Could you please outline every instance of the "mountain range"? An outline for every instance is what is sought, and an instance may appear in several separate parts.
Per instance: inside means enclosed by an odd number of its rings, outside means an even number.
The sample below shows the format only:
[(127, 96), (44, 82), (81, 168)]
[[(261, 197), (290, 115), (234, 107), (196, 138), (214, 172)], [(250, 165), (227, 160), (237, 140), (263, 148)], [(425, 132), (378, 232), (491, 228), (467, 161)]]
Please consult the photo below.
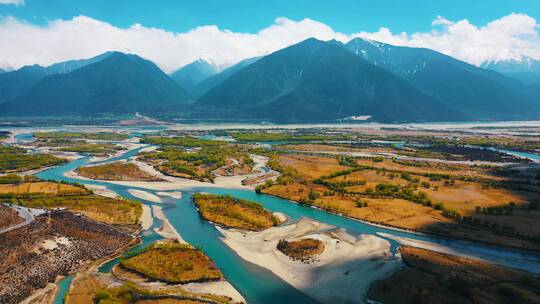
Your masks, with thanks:
[(314, 39), (310, 39), (269, 55), (242, 69), (209, 91), (196, 103), (199, 107), (219, 109), (215, 113), (221, 113), (220, 109), (228, 109), (230, 115), (235, 115), (239, 118), (256, 118), (279, 122), (307, 122), (330, 121), (355, 116), (370, 116), (379, 121), (393, 122), (397, 121), (462, 120), (466, 117), (458, 111), (444, 105), (421, 91), (399, 77), (355, 55), (337, 43), (325, 42)]
[(528, 79), (533, 75), (538, 75), (538, 61), (488, 63), (477, 67), (429, 49), (395, 46), (365, 39), (357, 38), (344, 44), (337, 41), (320, 41), (312, 38), (262, 57), (246, 59), (220, 72), (213, 64), (200, 59), (167, 75), (151, 62), (135, 55), (111, 51), (89, 59), (67, 61), (44, 67), (37, 65), (23, 67), (19, 70), (0, 73), (0, 116), (51, 116), (117, 114), (140, 112), (147, 115), (201, 119), (249, 120), (279, 122), (330, 122), (361, 117), (380, 122), (402, 122), (531, 119), (540, 118), (540, 83)]
[(528, 94), (529, 88), (520, 82), (490, 70), (480, 68), (458, 60), (438, 52), (428, 49), (395, 46), (374, 41), (357, 38), (347, 43), (345, 47), (360, 57), (401, 77), (431, 96), (447, 105), (463, 112), (475, 119), (518, 119), (538, 110), (540, 103), (532, 99)]
[(482, 68), (489, 69), (519, 80), (525, 83), (529, 84), (533, 84), (540, 85), (540, 60), (535, 60), (531, 58), (527, 57), (523, 57), (518, 60), (514, 59), (510, 60), (496, 61), (490, 61), (484, 62), (481, 66)]
[(113, 52), (108, 52), (89, 59), (73, 60), (54, 64), (47, 67), (43, 67), (39, 65), (25, 66), (18, 70), (11, 72), (5, 72), (0, 74), (0, 103), (11, 101), (25, 92), (34, 85), (47, 76), (58, 74), (67, 74), (86, 65), (98, 62), (108, 57)]
[(174, 71), (170, 76), (173, 80), (188, 91), (190, 95), (195, 95), (195, 91), (198, 84), (204, 80), (214, 75), (218, 74), (218, 69), (212, 64), (204, 60), (200, 59)]
[(170, 108), (189, 100), (187, 92), (151, 62), (134, 55), (112, 52), (103, 57), (98, 61), (83, 66), (68, 73), (63, 73), (48, 75), (42, 75), (48, 68), (35, 68), (42, 73), (41, 78), (25, 91), (11, 98), (0, 106), (4, 115), (44, 116), (87, 115), (93, 115), (107, 113), (118, 114), (139, 112), (144, 113), (166, 112)]

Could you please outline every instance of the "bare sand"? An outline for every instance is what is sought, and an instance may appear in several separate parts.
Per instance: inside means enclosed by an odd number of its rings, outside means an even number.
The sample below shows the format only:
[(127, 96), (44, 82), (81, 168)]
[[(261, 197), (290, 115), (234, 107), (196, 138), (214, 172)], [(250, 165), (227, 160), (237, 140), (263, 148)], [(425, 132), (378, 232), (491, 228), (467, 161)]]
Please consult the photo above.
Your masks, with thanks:
[(246, 303), (246, 300), (242, 296), (229, 282), (225, 280), (220, 280), (222, 281), (199, 283), (191, 283), (182, 285), (182, 288), (195, 293), (206, 294), (215, 294), (228, 296), (232, 298), (235, 303)]
[(153, 218), (151, 210), (149, 206), (145, 204), (142, 204), (143, 214), (142, 212), (141, 221), (141, 225), (143, 230), (147, 230), (151, 228), (153, 224)]
[(146, 147), (140, 150), (140, 153), (147, 153), (156, 151), (159, 148), (156, 146), (150, 146)]
[(162, 203), (162, 201), (160, 197), (151, 193), (145, 191), (133, 189), (129, 189), (128, 192), (132, 195), (140, 199), (156, 203)]
[(73, 170), (70, 171), (65, 171), (63, 175), (66, 177), (80, 180), (84, 181), (85, 180), (89, 181), (93, 180), (82, 176), (78, 174)]
[[(365, 303), (367, 291), (372, 283), (389, 275), (398, 269), (401, 265), (401, 260), (391, 254), (389, 242), (374, 235), (361, 235), (357, 237), (347, 234), (344, 230), (308, 219), (304, 218), (299, 221), (285, 226), (274, 227), (258, 232), (250, 232), (233, 229), (216, 228), (224, 235), (223, 241), (245, 260), (268, 269), (293, 286), (322, 303)], [(314, 262), (308, 263), (293, 260), (276, 249), (278, 241), (282, 239), (292, 240), (303, 238), (314, 238), (323, 242), (325, 249)]]
[(161, 191), (156, 193), (156, 194), (160, 196), (167, 196), (172, 198), (179, 199), (182, 197), (182, 193), (178, 191), (166, 192)]
[(177, 231), (170, 223), (163, 212), (161, 206), (152, 206), (152, 210), (154, 217), (162, 221), (162, 226), (158, 228), (155, 228), (155, 232), (160, 235), (166, 239), (172, 240), (176, 240), (180, 243), (188, 244), (181, 236)]
[(280, 212), (273, 212), (272, 215), (279, 220), (279, 223), (282, 224), (288, 221), (288, 219), (286, 215)]
[(109, 181), (109, 183), (130, 187), (142, 188), (150, 190), (165, 191), (175, 190), (198, 187), (218, 187), (238, 189), (250, 189), (250, 188), (241, 184), (241, 180), (246, 176), (233, 176), (229, 177), (217, 177), (214, 183), (207, 183), (183, 178), (167, 177), (166, 181), (160, 182), (129, 181)]
[(88, 184), (85, 184), (85, 187), (91, 190), (96, 194), (102, 196), (112, 198), (116, 198), (120, 196), (117, 193), (105, 186)]

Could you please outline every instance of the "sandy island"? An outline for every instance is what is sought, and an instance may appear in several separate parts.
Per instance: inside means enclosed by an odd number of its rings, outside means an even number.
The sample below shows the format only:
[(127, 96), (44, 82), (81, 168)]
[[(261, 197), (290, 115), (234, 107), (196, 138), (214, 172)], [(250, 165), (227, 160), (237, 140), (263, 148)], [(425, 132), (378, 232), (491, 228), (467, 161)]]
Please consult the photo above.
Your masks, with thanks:
[(151, 228), (153, 224), (153, 218), (150, 207), (148, 205), (144, 204), (142, 204), (142, 208), (143, 212), (141, 218), (141, 222), (142, 230), (147, 230)]
[[(357, 238), (348, 234), (342, 229), (337, 229), (332, 226), (304, 218), (299, 221), (288, 225), (270, 228), (259, 232), (250, 232), (233, 229), (216, 228), (223, 234), (223, 241), (241, 257), (250, 262), (270, 270), (285, 281), (317, 300), (324, 303), (365, 303), (367, 292), (372, 282), (386, 277), (398, 269), (401, 265), (401, 260), (391, 254), (389, 242), (374, 235), (361, 235)], [(304, 238), (311, 238), (320, 240), (324, 245), (324, 251), (318, 256), (314, 262), (307, 263), (293, 260), (284, 254), (276, 248), (280, 239), (293, 240)]]
[(102, 196), (112, 198), (116, 198), (120, 196), (117, 193), (105, 186), (89, 184), (85, 184), (85, 187), (91, 190), (96, 194)]
[[(255, 155), (250, 155), (254, 161), (254, 168), (253, 173), (244, 175), (228, 176), (218, 176), (214, 179), (214, 183), (203, 182), (190, 179), (168, 176), (160, 172), (150, 165), (144, 162), (136, 160), (130, 160), (129, 163), (135, 164), (143, 171), (157, 178), (163, 181), (105, 181), (107, 183), (158, 191), (168, 191), (188, 188), (203, 187), (219, 188), (240, 189), (246, 189), (253, 190), (257, 184), (249, 185), (243, 185), (241, 180), (253, 178), (269, 173), (261, 170), (265, 166), (268, 161), (267, 157)], [(152, 194), (148, 195), (142, 193), (145, 191), (135, 190), (138, 192), (130, 193), (136, 197), (157, 203), (162, 202), (160, 198)], [(94, 180), (83, 177), (73, 170), (64, 173), (64, 176), (75, 179), (83, 180)], [(167, 195), (179, 199), (177, 193), (173, 193), (175, 196), (159, 192), (159, 195)], [(141, 146), (132, 144), (129, 150)], [(280, 174), (276, 172), (275, 178)], [(145, 149), (152, 147), (146, 147)], [(125, 154), (127, 151), (123, 151)]]
[(180, 243), (188, 244), (187, 243), (170, 223), (162, 210), (161, 206), (152, 206), (152, 210), (154, 217), (158, 219), (162, 222), (162, 226), (154, 229), (156, 233), (160, 235), (166, 239), (172, 240), (176, 240)]
[(145, 191), (133, 189), (129, 189), (128, 192), (132, 195), (140, 199), (148, 201), (155, 203), (162, 203), (162, 201), (160, 197), (151, 193)]
[[(255, 155), (250, 155), (254, 161), (253, 173), (244, 175), (228, 176), (218, 176), (214, 179), (214, 183), (203, 182), (190, 179), (168, 176), (163, 174), (147, 163), (136, 160), (130, 161), (132, 163), (137, 165), (143, 171), (155, 177), (163, 180), (162, 182), (128, 181), (107, 181), (114, 184), (160, 191), (175, 190), (184, 188), (207, 187), (238, 189), (246, 189), (253, 190), (256, 185), (243, 185), (242, 180), (249, 178), (254, 178), (261, 175), (267, 174), (269, 172), (262, 172), (262, 168), (266, 166), (268, 159), (267, 157)], [(276, 171), (276, 177), (280, 174)]]
[(165, 192), (159, 192), (155, 193), (160, 196), (167, 196), (176, 199), (181, 199), (182, 195), (183, 194), (179, 191)]
[(215, 294), (228, 296), (233, 299), (234, 302), (239, 303), (246, 303), (246, 301), (243, 297), (229, 282), (225, 280), (220, 280), (222, 281), (199, 283), (191, 283), (182, 285), (183, 288), (189, 291), (194, 293), (205, 294)]

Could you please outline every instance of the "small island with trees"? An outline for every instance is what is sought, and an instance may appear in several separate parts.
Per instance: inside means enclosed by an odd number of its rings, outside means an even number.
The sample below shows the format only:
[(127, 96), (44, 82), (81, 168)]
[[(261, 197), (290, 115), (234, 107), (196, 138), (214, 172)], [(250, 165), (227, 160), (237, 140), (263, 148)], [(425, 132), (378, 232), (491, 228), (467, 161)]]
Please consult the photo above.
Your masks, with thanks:
[(193, 200), (203, 218), (216, 224), (231, 228), (236, 228), (255, 231), (263, 230), (277, 225), (281, 222), (274, 215), (258, 203), (232, 197), (228, 195), (218, 195), (197, 193), (193, 195)]

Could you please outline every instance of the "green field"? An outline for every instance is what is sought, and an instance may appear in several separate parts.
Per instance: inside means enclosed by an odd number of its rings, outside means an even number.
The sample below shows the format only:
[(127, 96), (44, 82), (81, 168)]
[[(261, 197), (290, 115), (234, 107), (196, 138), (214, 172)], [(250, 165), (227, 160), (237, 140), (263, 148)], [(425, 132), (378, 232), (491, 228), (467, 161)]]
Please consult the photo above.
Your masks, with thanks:
[(26, 150), (16, 147), (0, 146), (0, 173), (19, 172), (37, 169), (45, 167), (58, 165), (67, 162), (66, 160), (51, 155), (37, 154), (30, 154), (26, 152)]
[(110, 144), (80, 144), (82, 145), (77, 145), (65, 147), (58, 149), (61, 151), (72, 152), (92, 154), (111, 154), (116, 152), (120, 150), (122, 150), (122, 148), (118, 146)]

